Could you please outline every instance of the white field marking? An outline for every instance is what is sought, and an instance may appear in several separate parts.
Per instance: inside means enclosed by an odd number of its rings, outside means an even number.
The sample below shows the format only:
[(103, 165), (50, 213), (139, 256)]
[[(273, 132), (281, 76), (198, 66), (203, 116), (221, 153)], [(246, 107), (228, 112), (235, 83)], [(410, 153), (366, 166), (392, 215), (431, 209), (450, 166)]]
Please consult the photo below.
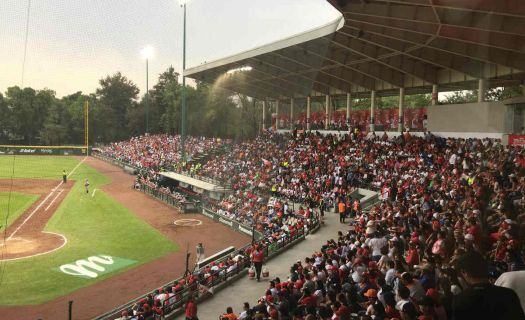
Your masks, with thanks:
[[(16, 240), (25, 242), (29, 242), (31, 241), (24, 238), (16, 237), (11, 239), (12, 240)], [(1, 243), (0, 241), (0, 246), (4, 246), (6, 245), (3, 240)]]
[(92, 195), (93, 198), (97, 189), (94, 189)]
[[(62, 180), (56, 187), (51, 190), (51, 191), (46, 197), (30, 214), (14, 231), (7, 239), (11, 239), (21, 228), (40, 208), (48, 199), (58, 187), (59, 187), (63, 184)], [(74, 168), (67, 176), (68, 177), (86, 160), (87, 156), (86, 155), (82, 161), (77, 164)]]
[(188, 226), (192, 227), (193, 226), (197, 226), (202, 225), (202, 221), (197, 219), (179, 219), (174, 221), (174, 224), (180, 226)]
[(47, 211), (52, 205), (55, 201), (60, 195), (63, 191), (64, 190), (58, 190), (57, 194), (56, 195), (46, 208), (45, 207), (44, 211)]
[[(48, 251), (39, 253), (32, 255), (21, 257), (16, 258), (4, 259), (0, 260), (1, 261), (12, 261), (35, 257), (51, 253), (56, 251), (62, 248), (66, 245), (68, 241), (66, 237), (64, 235), (52, 232), (44, 231), (41, 232), (44, 233), (53, 234), (61, 237), (63, 241), (62, 245), (61, 245), (58, 247)], [(22, 239), (24, 238), (19, 238)], [(25, 240), (28, 241), (30, 240)]]

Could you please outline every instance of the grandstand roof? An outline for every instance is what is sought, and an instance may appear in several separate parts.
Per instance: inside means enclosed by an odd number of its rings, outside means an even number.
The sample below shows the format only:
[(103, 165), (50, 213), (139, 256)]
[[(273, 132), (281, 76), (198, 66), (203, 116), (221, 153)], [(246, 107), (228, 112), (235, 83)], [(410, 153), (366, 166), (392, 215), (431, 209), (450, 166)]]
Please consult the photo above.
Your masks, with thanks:
[[(486, 78), (490, 87), (522, 84), (525, 78), (525, 0), (328, 0), (342, 14), (337, 19), (317, 28), (231, 56), (184, 70), (186, 76), (260, 99), (277, 99), (310, 95), (340, 94), (348, 92), (366, 95), (373, 89), (380, 95), (396, 95), (399, 87), (405, 87), (408, 94), (430, 92), (433, 84), (438, 84), (441, 91), (476, 88), (478, 78)], [(251, 65), (252, 71), (227, 74), (228, 70)]]
[(207, 191), (218, 192), (223, 192), (229, 190), (224, 187), (215, 184), (191, 177), (174, 172), (160, 172), (159, 174), (165, 177), (181, 182), (185, 183), (190, 185)]

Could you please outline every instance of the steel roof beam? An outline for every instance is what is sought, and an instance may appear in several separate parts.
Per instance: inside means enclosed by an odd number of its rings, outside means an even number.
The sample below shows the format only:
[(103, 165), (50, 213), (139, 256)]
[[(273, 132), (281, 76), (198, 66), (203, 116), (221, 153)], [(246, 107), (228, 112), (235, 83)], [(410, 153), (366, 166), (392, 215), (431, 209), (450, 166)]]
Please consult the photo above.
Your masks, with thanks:
[[(349, 4), (342, 10), (344, 14), (351, 14), (355, 16), (368, 17), (372, 17), (375, 19), (387, 19), (389, 24), (400, 22), (410, 23), (414, 26), (437, 29), (441, 25), (460, 26), (472, 29), (519, 35), (523, 34), (523, 26), (525, 23), (525, 17), (505, 16), (490, 14), (492, 13), (467, 11), (463, 12), (444, 8), (437, 8), (435, 12), (433, 7), (429, 7), (379, 3), (370, 3), (365, 5)], [(438, 15), (436, 18), (436, 11)]]
[[(391, 26), (385, 26), (372, 22), (357, 21), (348, 20), (348, 24), (342, 29), (350, 28), (354, 28), (365, 33), (372, 32), (382, 35), (387, 35), (400, 41), (408, 42), (414, 45), (425, 45), (430, 48), (486, 62), (487, 63), (493, 63), (524, 70), (525, 66), (525, 52), (510, 51), (481, 44), (466, 43), (461, 40), (439, 37), (440, 36), (433, 37), (429, 34), (420, 33), (413, 30), (396, 28)], [(408, 51), (410, 46), (403, 46), (399, 51)]]
[[(387, 28), (381, 28), (381, 32), (371, 32), (369, 28), (360, 39), (370, 43), (384, 46), (388, 46), (400, 52), (404, 55), (439, 67), (448, 69), (469, 75), (473, 77), (479, 77), (483, 64), (481, 61), (451, 53), (444, 50), (437, 50), (434, 48), (425, 47), (425, 44), (413, 41), (406, 38), (400, 38), (399, 32), (395, 35), (391, 35)], [(432, 53), (429, 55), (421, 54), (421, 50)]]
[(444, 0), (434, 0), (430, 1), (426, 0), (373, 0), (374, 2), (381, 3), (391, 4), (414, 5), (430, 7), (443, 8), (461, 11), (471, 11), (483, 13), (491, 13), (500, 15), (515, 16), (525, 16), (525, 3), (521, 0), (510, 0), (472, 1)]

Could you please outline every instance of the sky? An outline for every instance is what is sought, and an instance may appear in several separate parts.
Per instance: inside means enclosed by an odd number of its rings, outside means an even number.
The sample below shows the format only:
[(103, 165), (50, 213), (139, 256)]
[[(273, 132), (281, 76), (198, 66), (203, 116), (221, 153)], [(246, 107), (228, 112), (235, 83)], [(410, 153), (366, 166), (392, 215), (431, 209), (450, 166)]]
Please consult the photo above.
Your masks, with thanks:
[[(154, 54), (149, 63), (149, 78), (150, 88), (154, 85), (159, 74), (172, 65), (180, 72), (182, 68), (182, 23), (183, 11), (177, 0), (0, 0), (0, 84), (0, 92), (4, 93), (8, 87), (16, 85), (21, 86), (23, 73), (23, 85), (38, 89), (48, 88), (56, 91), (58, 97), (81, 91), (88, 94), (96, 91), (99, 79), (119, 71), (138, 86), (142, 94), (146, 86), (146, 64), (140, 53), (141, 49), (149, 45), (154, 48)], [(340, 13), (324, 0), (191, 0), (187, 4), (187, 50), (186, 67), (190, 67), (231, 55), (320, 26), (338, 17)], [(29, 27), (25, 68), (23, 72), (24, 49), (27, 22)], [(27, 18), (28, 1), (30, 1), (29, 22)]]

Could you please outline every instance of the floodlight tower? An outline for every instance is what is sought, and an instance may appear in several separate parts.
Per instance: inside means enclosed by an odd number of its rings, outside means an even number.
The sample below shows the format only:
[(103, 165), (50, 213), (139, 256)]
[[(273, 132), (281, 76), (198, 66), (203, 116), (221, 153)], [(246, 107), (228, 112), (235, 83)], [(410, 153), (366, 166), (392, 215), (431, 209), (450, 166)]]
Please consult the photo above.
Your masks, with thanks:
[(185, 162), (186, 158), (185, 151), (186, 129), (186, 115), (187, 111), (186, 92), (185, 70), (186, 64), (186, 5), (189, 0), (179, 0), (180, 5), (183, 7), (183, 53), (182, 76), (182, 81), (181, 104), (182, 102), (181, 111), (181, 161)]
[(153, 55), (153, 47), (148, 45), (140, 51), (142, 56), (146, 61), (146, 86), (145, 107), (145, 116), (146, 120), (145, 133), (149, 133), (149, 78), (149, 59), (151, 59)]

